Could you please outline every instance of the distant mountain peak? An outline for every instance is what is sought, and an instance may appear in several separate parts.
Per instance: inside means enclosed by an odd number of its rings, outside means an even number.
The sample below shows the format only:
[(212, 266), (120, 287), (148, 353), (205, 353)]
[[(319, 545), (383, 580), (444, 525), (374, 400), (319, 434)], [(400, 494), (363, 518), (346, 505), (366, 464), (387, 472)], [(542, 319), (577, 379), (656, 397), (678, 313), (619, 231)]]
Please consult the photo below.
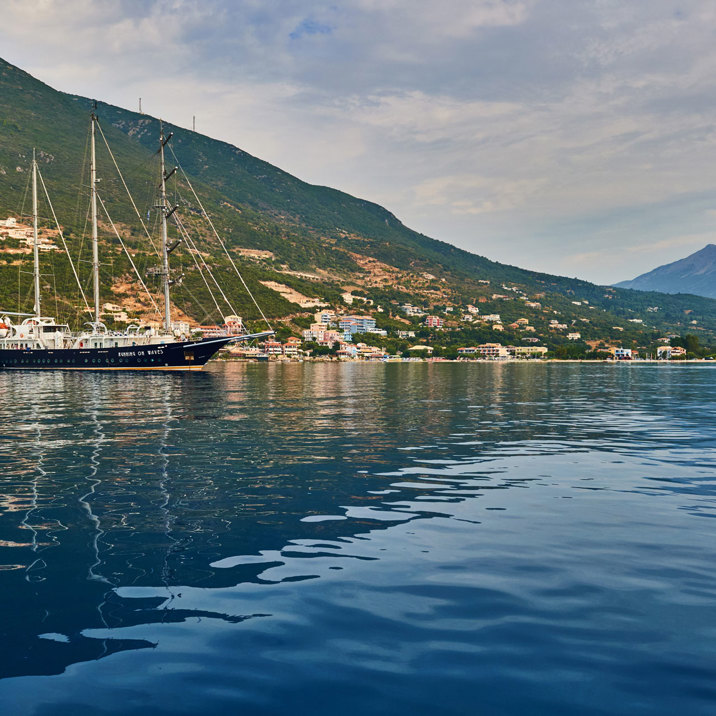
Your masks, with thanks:
[(684, 258), (656, 268), (633, 279), (614, 284), (618, 287), (647, 291), (657, 291), (670, 294), (683, 293), (693, 294), (716, 299), (716, 244), (710, 243), (703, 248)]

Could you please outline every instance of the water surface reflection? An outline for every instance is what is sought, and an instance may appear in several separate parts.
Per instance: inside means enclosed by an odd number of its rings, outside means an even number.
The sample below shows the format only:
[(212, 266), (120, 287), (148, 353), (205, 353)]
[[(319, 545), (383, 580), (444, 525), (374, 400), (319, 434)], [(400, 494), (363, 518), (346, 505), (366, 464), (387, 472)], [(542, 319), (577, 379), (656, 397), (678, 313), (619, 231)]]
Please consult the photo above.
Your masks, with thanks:
[[(153, 701), (157, 713), (245, 705), (254, 712), (279, 712), (297, 694), (318, 710), (333, 693), (350, 713), (365, 710), (459, 713), (478, 702), (489, 712), (613, 712), (620, 703), (666, 707), (687, 702), (695, 714), (713, 697), (715, 625), (709, 611), (716, 590), (711, 565), (716, 550), (707, 518), (715, 514), (713, 390), (710, 370), (578, 365), (217, 365), (204, 374), (161, 376), (0, 373), (4, 401), (0, 408), (0, 586), (3, 602), (0, 698), (29, 713), (50, 702), (62, 714), (79, 705), (124, 713)], [(75, 682), (92, 682), (79, 697)], [(131, 694), (130, 702), (113, 702), (119, 693)]]

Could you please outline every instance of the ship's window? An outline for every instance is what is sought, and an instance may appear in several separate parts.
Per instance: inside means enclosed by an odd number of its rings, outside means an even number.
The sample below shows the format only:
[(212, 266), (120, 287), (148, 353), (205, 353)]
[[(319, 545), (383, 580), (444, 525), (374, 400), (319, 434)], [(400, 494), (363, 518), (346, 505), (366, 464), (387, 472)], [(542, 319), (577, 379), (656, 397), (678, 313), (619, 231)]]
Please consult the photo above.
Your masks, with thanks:
[(184, 353), (184, 357), (186, 361), (194, 361), (195, 359), (194, 352), (190, 350), (185, 350)]

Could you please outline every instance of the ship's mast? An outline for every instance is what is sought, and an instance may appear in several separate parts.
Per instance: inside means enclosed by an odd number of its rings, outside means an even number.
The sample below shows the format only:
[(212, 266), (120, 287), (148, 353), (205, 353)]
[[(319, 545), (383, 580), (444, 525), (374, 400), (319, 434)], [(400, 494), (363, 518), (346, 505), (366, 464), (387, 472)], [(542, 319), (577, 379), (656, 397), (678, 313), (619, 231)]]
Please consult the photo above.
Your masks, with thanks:
[(164, 147), (171, 137), (172, 133), (167, 137), (164, 136), (163, 124), (160, 119), (160, 148), (161, 198), (160, 210), (161, 216), (162, 274), (164, 294), (164, 327), (167, 332), (171, 331), (170, 286), (169, 259), (169, 255), (167, 221), (170, 211), (167, 201), (166, 192), (166, 183), (167, 177), (165, 167), (165, 160)]
[(37, 165), (35, 153), (35, 149), (33, 147), (32, 174), (32, 201), (33, 223), (33, 235), (34, 239), (33, 243), (34, 265), (34, 311), (37, 318), (41, 316), (40, 274), (39, 257), (38, 215), (37, 186)]
[(91, 165), (90, 169), (91, 201), (92, 243), (92, 258), (94, 301), (94, 316), (95, 330), (99, 330), (100, 316), (100, 294), (99, 271), (98, 228), (97, 209), (97, 180), (95, 146), (95, 126), (97, 119), (94, 108), (91, 114)]

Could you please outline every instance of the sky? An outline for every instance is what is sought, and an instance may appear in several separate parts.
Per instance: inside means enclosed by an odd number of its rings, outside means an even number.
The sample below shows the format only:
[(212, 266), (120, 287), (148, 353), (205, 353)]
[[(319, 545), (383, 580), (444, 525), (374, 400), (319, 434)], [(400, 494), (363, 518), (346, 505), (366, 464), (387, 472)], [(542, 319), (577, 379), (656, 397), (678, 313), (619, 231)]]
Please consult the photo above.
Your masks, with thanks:
[(627, 279), (716, 242), (716, 3), (711, 0), (222, 0), (0, 0), (0, 56), (54, 87), (136, 110), (139, 96), (145, 112), (189, 128), (195, 114), (198, 131), (229, 142), (309, 182), (334, 187), (385, 206), (411, 228), (500, 262), (607, 284)]

